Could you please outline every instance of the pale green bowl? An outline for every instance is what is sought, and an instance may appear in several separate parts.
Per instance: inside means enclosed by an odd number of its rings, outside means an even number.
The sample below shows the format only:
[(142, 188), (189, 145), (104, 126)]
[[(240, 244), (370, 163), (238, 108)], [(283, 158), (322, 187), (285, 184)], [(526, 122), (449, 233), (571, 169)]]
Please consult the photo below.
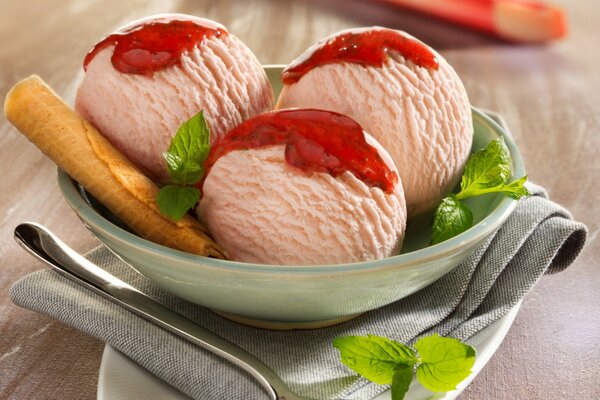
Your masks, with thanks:
[[(213, 310), (229, 318), (252, 325), (278, 329), (321, 327), (344, 321), (364, 312), (378, 308), (407, 296), (432, 283), (453, 269), (499, 228), (515, 207), (516, 201), (500, 195), (488, 195), (473, 199), (469, 203), (474, 213), (475, 225), (467, 231), (445, 242), (428, 247), (430, 236), (430, 215), (409, 222), (404, 245), (400, 255), (374, 261), (344, 264), (303, 266), (276, 266), (227, 261), (198, 256), (171, 249), (143, 239), (130, 232), (105, 209), (92, 198), (88, 199), (78, 184), (59, 169), (58, 182), (65, 199), (92, 233), (117, 255), (140, 273), (164, 289), (180, 297)], [(511, 153), (514, 177), (522, 177), (525, 172), (520, 154), (511, 137), (496, 123), (477, 109), (473, 109), (474, 138), (473, 150), (481, 148), (494, 138), (503, 137)], [(281, 66), (266, 66), (266, 70), (278, 94), (280, 89), (279, 78)]]

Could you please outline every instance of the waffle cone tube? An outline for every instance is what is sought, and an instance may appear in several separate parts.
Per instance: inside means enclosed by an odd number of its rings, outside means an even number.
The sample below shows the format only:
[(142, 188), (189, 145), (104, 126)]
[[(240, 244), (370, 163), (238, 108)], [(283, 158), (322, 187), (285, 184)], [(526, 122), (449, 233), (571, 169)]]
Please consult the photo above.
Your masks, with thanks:
[(92, 126), (62, 101), (40, 77), (33, 75), (17, 83), (7, 95), (4, 108), (5, 115), (12, 124), (45, 154), (140, 236), (153, 242), (175, 249), (194, 254), (218, 258), (226, 258), (225, 251), (206, 235), (206, 229), (197, 221), (188, 215), (178, 221), (172, 221), (161, 214), (155, 201), (159, 188), (143, 174)]

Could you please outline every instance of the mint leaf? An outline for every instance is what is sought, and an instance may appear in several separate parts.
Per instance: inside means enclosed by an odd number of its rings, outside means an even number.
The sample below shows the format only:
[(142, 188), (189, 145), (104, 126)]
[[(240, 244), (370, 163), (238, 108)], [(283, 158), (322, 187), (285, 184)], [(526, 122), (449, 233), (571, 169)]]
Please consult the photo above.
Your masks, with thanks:
[(174, 185), (168, 185), (161, 188), (157, 196), (156, 200), (158, 204), (160, 212), (169, 218), (176, 221), (180, 220), (185, 215), (187, 211), (195, 205), (199, 201), (200, 192), (197, 188), (189, 187), (185, 187)]
[(180, 157), (174, 153), (166, 152), (162, 154), (167, 164), (167, 168), (170, 175), (174, 173), (178, 173), (182, 171), (184, 167), (184, 163), (181, 157)]
[(410, 367), (412, 377), (412, 367), (417, 361), (414, 351), (404, 344), (385, 338), (373, 335), (365, 336), (349, 336), (336, 338), (332, 344), (340, 351), (341, 362), (367, 379), (380, 384), (387, 384), (392, 383), (396, 369), (403, 367)]
[(203, 165), (210, 151), (210, 132), (203, 115), (203, 111), (200, 112), (182, 124), (171, 141), (168, 151), (163, 154), (172, 184), (162, 188), (159, 192), (156, 199), (161, 213), (174, 220), (180, 220), (184, 214), (199, 201), (200, 191), (192, 186), (200, 180), (205, 173)]
[(455, 195), (451, 195), (448, 197), (444, 198), (434, 213), (432, 232), (431, 244), (435, 244), (440, 243), (469, 229), (473, 224), (473, 216), (471, 210), (457, 199)]
[(408, 390), (413, 377), (413, 366), (409, 366), (401, 365), (396, 368), (393, 373), (393, 378), (392, 382), (391, 389), (392, 400), (403, 400), (405, 395)]
[(201, 111), (182, 124), (179, 128), (175, 136), (171, 140), (168, 152), (176, 155), (181, 158), (183, 164), (185, 165), (190, 161), (200, 165), (202, 164), (208, 155), (210, 148), (209, 144), (210, 138), (210, 132), (206, 122), (202, 111)]
[(200, 112), (181, 125), (176, 134), (171, 140), (169, 148), (167, 152), (163, 153), (167, 165), (167, 169), (172, 182), (182, 185), (192, 185), (198, 181), (204, 173), (203, 164), (208, 156), (210, 149), (210, 132), (203, 115), (203, 111)]
[(527, 174), (521, 178), (515, 181), (514, 181), (507, 185), (502, 186), (499, 191), (507, 195), (512, 198), (517, 200), (523, 197), (526, 197), (532, 195), (529, 191), (524, 185), (527, 180)]
[(189, 160), (184, 164), (181, 158), (175, 154), (167, 152), (165, 152), (162, 157), (167, 161), (167, 166), (171, 181), (173, 183), (181, 185), (190, 185), (195, 183), (204, 175), (204, 168), (196, 162)]
[(492, 141), (484, 148), (474, 153), (469, 159), (465, 167), (461, 182), (461, 190), (455, 197), (460, 200), (488, 193), (503, 193), (514, 199), (518, 199), (530, 195), (529, 191), (523, 186), (528, 176), (524, 176), (512, 183), (508, 183), (511, 171), (511, 160), (509, 151), (504, 142), (503, 138), (499, 138)]
[(476, 352), (474, 348), (456, 339), (443, 337), (436, 334), (434, 335), (422, 338), (415, 343), (415, 347), (419, 354), (421, 363), (416, 370), (417, 378), (422, 385), (433, 392), (443, 392), (454, 390), (457, 384), (466, 378), (470, 373), (475, 361)]
[(477, 195), (480, 190), (501, 186), (508, 182), (511, 172), (511, 159), (509, 151), (504, 142), (503, 138), (499, 138), (492, 141), (484, 148), (472, 154), (466, 164), (465, 169), (461, 181), (461, 189), (458, 198), (463, 199)]

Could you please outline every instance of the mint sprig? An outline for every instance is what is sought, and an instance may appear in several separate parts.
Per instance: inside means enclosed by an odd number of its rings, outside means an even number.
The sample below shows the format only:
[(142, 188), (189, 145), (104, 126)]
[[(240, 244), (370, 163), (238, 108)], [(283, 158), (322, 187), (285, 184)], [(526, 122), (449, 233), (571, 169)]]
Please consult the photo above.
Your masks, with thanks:
[(205, 172), (203, 165), (210, 151), (210, 131), (204, 118), (203, 111), (200, 112), (182, 124), (171, 141), (168, 151), (163, 154), (171, 182), (172, 183), (161, 188), (156, 199), (160, 212), (175, 221), (179, 220), (199, 201), (200, 191), (193, 186), (201, 179)]
[(460, 191), (443, 199), (434, 214), (431, 244), (436, 244), (442, 242), (467, 230), (473, 225), (473, 218), (471, 210), (461, 200), (490, 193), (502, 193), (514, 199), (518, 199), (532, 195), (524, 185), (527, 180), (527, 175), (509, 183), (511, 172), (511, 160), (510, 153), (502, 137), (492, 141), (484, 148), (472, 154), (466, 164), (462, 178)]
[(415, 344), (415, 350), (399, 342), (373, 335), (363, 336), (348, 336), (336, 338), (332, 345), (339, 350), (342, 363), (372, 382), (380, 384), (391, 384), (392, 400), (403, 400), (415, 373), (419, 382), (427, 389), (434, 392), (443, 392), (456, 389), (456, 385), (469, 375), (474, 364), (476, 353), (474, 348), (456, 339), (443, 337), (436, 334), (419, 339)]

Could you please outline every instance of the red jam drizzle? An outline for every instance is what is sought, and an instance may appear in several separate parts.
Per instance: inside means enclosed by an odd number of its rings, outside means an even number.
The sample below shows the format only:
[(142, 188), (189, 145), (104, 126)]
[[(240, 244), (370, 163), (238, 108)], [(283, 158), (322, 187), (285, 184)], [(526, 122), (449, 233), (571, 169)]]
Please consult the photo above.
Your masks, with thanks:
[[(288, 164), (306, 172), (325, 172), (335, 177), (348, 170), (370, 187), (377, 187), (388, 193), (392, 193), (398, 180), (396, 172), (390, 169), (381, 157), (377, 149), (366, 142), (364, 132), (360, 125), (347, 116), (333, 112), (313, 109), (295, 109), (278, 111), (263, 114), (246, 121), (218, 139), (212, 146), (205, 164), (206, 176), (219, 158), (233, 151), (267, 147), (281, 144), (285, 144), (285, 159)], [(203, 181), (198, 185), (202, 189)]]
[(114, 68), (123, 73), (150, 76), (155, 72), (179, 63), (183, 52), (191, 50), (206, 38), (223, 36), (228, 34), (224, 29), (203, 26), (191, 21), (171, 20), (173, 21), (153, 21), (140, 24), (108, 36), (94, 46), (86, 56), (84, 60), (84, 70), (87, 70), (88, 65), (98, 52), (110, 45), (116, 45), (111, 60)]
[(355, 63), (365, 66), (373, 66), (380, 67), (386, 62), (389, 51), (395, 51), (419, 66), (437, 70), (439, 65), (435, 54), (425, 45), (394, 30), (388, 29), (368, 29), (370, 30), (352, 31), (337, 35), (315, 49), (308, 57), (302, 57), (291, 64), (282, 72), (282, 81), (286, 84), (292, 84), (300, 80), (302, 76), (314, 68), (322, 65), (336, 63)]

